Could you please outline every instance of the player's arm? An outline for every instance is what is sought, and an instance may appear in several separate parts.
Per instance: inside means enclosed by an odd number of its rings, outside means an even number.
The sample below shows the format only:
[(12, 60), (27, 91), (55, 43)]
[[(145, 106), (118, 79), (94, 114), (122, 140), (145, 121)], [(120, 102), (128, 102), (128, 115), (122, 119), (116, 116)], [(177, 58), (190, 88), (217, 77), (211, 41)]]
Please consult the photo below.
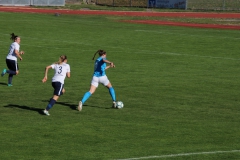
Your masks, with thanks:
[(25, 54), (24, 53), (23, 51), (19, 52), (19, 51), (15, 49), (14, 51), (17, 57), (21, 60), (22, 60), (21, 54)]
[(70, 72), (67, 72), (66, 75), (69, 79), (70, 77)]
[(103, 63), (104, 62), (109, 64), (111, 64), (104, 69), (107, 69), (111, 67), (115, 67), (114, 63), (105, 59), (103, 59)]
[(110, 65), (106, 67), (105, 70), (109, 69), (110, 67)]
[(68, 65), (66, 75), (69, 79), (70, 77), (70, 65)]
[(42, 80), (43, 83), (47, 81), (48, 71), (51, 67), (52, 69), (52, 66), (50, 65), (46, 67), (45, 70), (45, 75), (43, 79)]

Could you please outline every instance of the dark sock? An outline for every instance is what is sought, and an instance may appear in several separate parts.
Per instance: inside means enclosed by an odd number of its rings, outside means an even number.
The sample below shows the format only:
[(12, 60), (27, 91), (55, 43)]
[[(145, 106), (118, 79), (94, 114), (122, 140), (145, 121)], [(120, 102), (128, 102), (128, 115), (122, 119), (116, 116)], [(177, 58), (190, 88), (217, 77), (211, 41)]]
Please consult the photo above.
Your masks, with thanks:
[(51, 98), (49, 103), (46, 108), (47, 111), (51, 109), (56, 102), (56, 100), (55, 100), (52, 98)]
[(9, 74), (8, 80), (8, 84), (12, 84), (13, 75), (11, 74)]

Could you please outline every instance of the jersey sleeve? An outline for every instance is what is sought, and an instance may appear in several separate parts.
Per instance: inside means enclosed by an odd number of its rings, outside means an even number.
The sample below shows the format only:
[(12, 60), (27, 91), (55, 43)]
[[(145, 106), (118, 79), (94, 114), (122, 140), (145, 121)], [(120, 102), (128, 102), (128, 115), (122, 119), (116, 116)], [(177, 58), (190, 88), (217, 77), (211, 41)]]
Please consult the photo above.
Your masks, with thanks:
[(53, 70), (54, 69), (56, 64), (52, 64), (51, 66)]
[(17, 43), (14, 43), (14, 49), (18, 51), (19, 51), (20, 47)]
[(66, 65), (69, 66), (67, 68), (67, 72), (70, 72), (70, 65)]

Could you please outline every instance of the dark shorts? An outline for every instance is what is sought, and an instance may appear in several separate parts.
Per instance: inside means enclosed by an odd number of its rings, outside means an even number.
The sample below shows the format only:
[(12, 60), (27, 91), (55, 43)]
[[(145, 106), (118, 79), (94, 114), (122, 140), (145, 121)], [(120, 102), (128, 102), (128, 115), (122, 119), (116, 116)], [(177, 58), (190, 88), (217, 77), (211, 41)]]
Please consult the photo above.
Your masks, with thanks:
[(62, 89), (63, 91), (64, 86), (65, 85), (59, 82), (52, 82), (52, 86), (54, 89), (54, 90), (53, 94), (59, 96), (63, 94)]
[(6, 62), (8, 69), (14, 71), (18, 71), (19, 69), (19, 67), (17, 61), (8, 59), (6, 59)]

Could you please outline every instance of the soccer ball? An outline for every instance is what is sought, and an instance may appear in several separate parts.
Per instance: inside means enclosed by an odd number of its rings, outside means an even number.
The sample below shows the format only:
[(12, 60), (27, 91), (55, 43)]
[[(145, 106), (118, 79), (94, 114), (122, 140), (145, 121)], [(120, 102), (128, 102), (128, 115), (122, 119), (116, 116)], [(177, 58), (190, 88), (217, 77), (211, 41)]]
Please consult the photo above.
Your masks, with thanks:
[(119, 109), (123, 108), (124, 106), (124, 105), (122, 101), (117, 101), (116, 104), (116, 108)]

